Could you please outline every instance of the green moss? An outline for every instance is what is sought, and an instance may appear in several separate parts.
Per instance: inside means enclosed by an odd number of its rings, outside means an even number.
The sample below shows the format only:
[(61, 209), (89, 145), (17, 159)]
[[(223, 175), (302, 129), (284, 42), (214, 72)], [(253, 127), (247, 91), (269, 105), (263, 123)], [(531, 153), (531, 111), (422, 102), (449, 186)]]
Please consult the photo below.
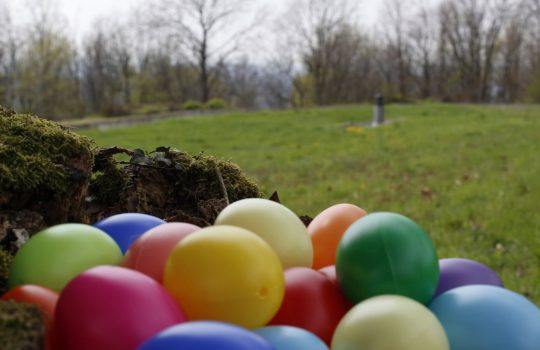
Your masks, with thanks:
[[(94, 175), (88, 192), (87, 211), (92, 222), (120, 212), (143, 212), (171, 220), (181, 220), (203, 226), (211, 224), (226, 203), (217, 169), (221, 175), (230, 203), (245, 198), (264, 196), (255, 183), (248, 179), (236, 164), (201, 154), (193, 156), (185, 152), (167, 147), (159, 147), (148, 153), (140, 149), (132, 150), (116, 147), (98, 150), (95, 157)], [(132, 157), (128, 162), (115, 160), (116, 154), (128, 154)]]
[(121, 168), (117, 166), (113, 158), (107, 158), (101, 161), (101, 164), (96, 164), (94, 170), (95, 172), (90, 184), (89, 191), (96, 199), (99, 203), (110, 206), (121, 200), (121, 195), (127, 183), (124, 173)]
[(45, 327), (43, 314), (37, 306), (24, 303), (20, 303), (13, 301), (6, 301), (0, 300), (0, 332), (1, 348), (4, 350), (34, 350), (43, 349), (45, 333)]
[(12, 256), (7, 252), (1, 249), (0, 250), (0, 295), (2, 295), (8, 289), (7, 285), (7, 281), (9, 272), (10, 265), (12, 260)]
[[(216, 172), (216, 168), (220, 169), (230, 202), (245, 198), (262, 197), (263, 193), (258, 188), (256, 184), (245, 176), (239, 166), (231, 162), (218, 159), (212, 156), (207, 156), (202, 153), (194, 156), (179, 150), (167, 148), (166, 152), (153, 151), (150, 155), (144, 153), (141, 159), (143, 164), (131, 163), (127, 172), (125, 167), (118, 164), (112, 156), (107, 158), (97, 157), (94, 169), (94, 176), (90, 185), (89, 192), (100, 204), (112, 205), (121, 201), (130, 182), (136, 177), (146, 170), (163, 170), (159, 179), (167, 181), (174, 188), (173, 192), (178, 196), (185, 199), (190, 198), (198, 200), (216, 199), (222, 197), (220, 184)], [(154, 181), (160, 181), (157, 176)], [(192, 204), (194, 210), (197, 204)], [(146, 168), (148, 165), (151, 169)]]
[(198, 199), (205, 200), (215, 198), (221, 191), (219, 182), (216, 175), (215, 169), (218, 167), (222, 175), (229, 199), (232, 202), (245, 198), (262, 197), (263, 195), (255, 183), (246, 177), (238, 165), (231, 162), (218, 159), (212, 156), (206, 156), (202, 153), (194, 156), (192, 156), (184, 152), (173, 150), (170, 157), (182, 167), (181, 175), (177, 184), (179, 188), (196, 195)]
[(219, 167), (229, 199), (232, 202), (245, 198), (262, 197), (262, 193), (254, 182), (245, 176), (239, 166), (234, 163), (215, 158), (215, 157), (200, 154), (193, 157), (187, 156), (187, 171), (181, 179), (182, 187), (191, 189), (197, 193), (200, 199), (220, 198), (221, 191), (219, 182), (216, 177), (215, 169)]
[(91, 154), (91, 141), (85, 137), (76, 134), (56, 123), (35, 116), (17, 114), (0, 107), (0, 191), (15, 193), (36, 193), (46, 197), (58, 198), (68, 190), (70, 183), (70, 175), (64, 166), (69, 165), (70, 160), (80, 157), (85, 154)]

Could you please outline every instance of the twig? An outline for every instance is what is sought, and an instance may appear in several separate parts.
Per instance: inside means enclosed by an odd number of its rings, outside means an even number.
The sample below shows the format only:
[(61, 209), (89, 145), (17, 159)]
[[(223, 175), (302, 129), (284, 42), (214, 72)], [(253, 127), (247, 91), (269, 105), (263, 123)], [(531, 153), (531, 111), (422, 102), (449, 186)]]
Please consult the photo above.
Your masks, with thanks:
[(175, 168), (165, 167), (153, 165), (146, 164), (134, 163), (123, 161), (119, 161), (118, 164), (125, 165), (132, 165), (140, 168), (144, 168), (162, 170), (173, 171), (177, 171), (177, 169)]
[(133, 155), (133, 151), (122, 147), (114, 146), (112, 147), (104, 148), (100, 148), (97, 152), (96, 157), (109, 157), (117, 154), (122, 153), (129, 155)]
[(225, 199), (226, 205), (227, 207), (230, 203), (226, 187), (225, 186), (223, 178), (220, 170), (219, 167), (216, 166), (215, 168), (215, 172), (218, 179), (223, 198)]

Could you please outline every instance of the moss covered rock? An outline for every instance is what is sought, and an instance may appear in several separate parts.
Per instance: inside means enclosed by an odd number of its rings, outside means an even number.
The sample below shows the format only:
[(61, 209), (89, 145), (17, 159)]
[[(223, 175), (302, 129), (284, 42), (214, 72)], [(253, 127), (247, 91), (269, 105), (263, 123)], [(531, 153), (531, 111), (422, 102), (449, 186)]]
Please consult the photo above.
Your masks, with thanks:
[(89, 180), (93, 163), (92, 141), (76, 134), (54, 122), (30, 115), (17, 114), (0, 107), (0, 210), (19, 210), (24, 209), (42, 214), (45, 221), (48, 225), (80, 219), (81, 211), (81, 206)]
[[(255, 183), (248, 179), (236, 164), (202, 154), (194, 155), (161, 146), (150, 154), (140, 150), (128, 150), (116, 147), (99, 151), (93, 148), (93, 142), (54, 122), (30, 115), (17, 114), (0, 107), (0, 246), (14, 254), (21, 244), (34, 233), (47, 226), (68, 222), (90, 223), (111, 215), (124, 212), (143, 212), (169, 220), (180, 220), (205, 226), (211, 224), (221, 209), (230, 201), (262, 195)], [(115, 155), (119, 153), (127, 153), (132, 157), (129, 162), (116, 161)]]
[(0, 346), (2, 350), (40, 350), (44, 348), (45, 330), (44, 316), (37, 306), (24, 303), (20, 303), (13, 301), (6, 301), (0, 300)]
[(8, 287), (7, 282), (9, 273), (10, 265), (12, 260), (12, 256), (6, 251), (2, 249), (0, 249), (0, 296), (8, 290)]
[[(90, 203), (88, 211), (91, 215), (92, 220), (98, 220), (104, 217), (123, 212), (142, 212), (154, 215), (169, 221), (182, 221), (204, 226), (212, 224), (216, 217), (226, 204), (240, 199), (263, 196), (256, 184), (245, 176), (239, 167), (233, 163), (202, 154), (192, 155), (179, 150), (161, 147), (149, 153), (139, 150), (130, 150), (114, 147), (97, 151), (95, 174), (89, 189), (89, 197), (93, 199)], [(126, 153), (131, 156), (130, 162), (117, 162), (113, 156), (120, 153)]]
[(4, 249), (11, 254), (15, 254), (20, 247), (29, 239), (31, 235), (47, 227), (43, 217), (40, 213), (23, 209), (21, 210), (0, 210), (0, 249)]

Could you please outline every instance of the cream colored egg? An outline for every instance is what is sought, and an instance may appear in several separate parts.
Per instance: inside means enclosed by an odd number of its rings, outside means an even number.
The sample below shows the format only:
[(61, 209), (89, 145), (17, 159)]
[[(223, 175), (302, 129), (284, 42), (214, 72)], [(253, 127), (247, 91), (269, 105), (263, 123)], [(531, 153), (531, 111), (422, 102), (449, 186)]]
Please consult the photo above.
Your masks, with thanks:
[(449, 342), (442, 326), (434, 314), (426, 307), (413, 299), (396, 295), (383, 295), (368, 299), (358, 304), (349, 311), (338, 324), (333, 337), (331, 350), (367, 349), (372, 350), (417, 350), (421, 349), (438, 350), (449, 350)]
[(311, 240), (306, 227), (296, 214), (282, 204), (270, 200), (257, 198), (250, 198), (234, 202), (225, 208), (218, 216), (215, 223), (217, 225), (231, 225), (241, 227), (250, 230), (262, 238), (272, 247), (279, 257), (284, 268), (299, 266), (306, 267), (311, 267), (313, 262), (313, 248)]

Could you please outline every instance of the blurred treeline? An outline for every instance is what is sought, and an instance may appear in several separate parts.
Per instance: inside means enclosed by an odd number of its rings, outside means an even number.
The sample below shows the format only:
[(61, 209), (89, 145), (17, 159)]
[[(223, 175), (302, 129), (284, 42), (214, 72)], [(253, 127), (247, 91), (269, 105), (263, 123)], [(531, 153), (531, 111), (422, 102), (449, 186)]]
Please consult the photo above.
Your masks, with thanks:
[(124, 18), (101, 18), (81, 40), (69, 33), (67, 21), (50, 0), (29, 0), (28, 10), (32, 19), (20, 24), (12, 10), (0, 1), (0, 104), (22, 112), (29, 111), (54, 119), (74, 118), (92, 114), (111, 116), (172, 110), (217, 98), (239, 108), (278, 108), (372, 101), (375, 92), (381, 92), (391, 101), (409, 101), (424, 99), (452, 102), (496, 103), (540, 102), (540, 0), (443, 0), (437, 5), (421, 0), (384, 0), (377, 26), (368, 29), (360, 20), (361, 6), (354, 0), (290, 0), (280, 14), (269, 8), (257, 8), (257, 0), (148, 0)]

